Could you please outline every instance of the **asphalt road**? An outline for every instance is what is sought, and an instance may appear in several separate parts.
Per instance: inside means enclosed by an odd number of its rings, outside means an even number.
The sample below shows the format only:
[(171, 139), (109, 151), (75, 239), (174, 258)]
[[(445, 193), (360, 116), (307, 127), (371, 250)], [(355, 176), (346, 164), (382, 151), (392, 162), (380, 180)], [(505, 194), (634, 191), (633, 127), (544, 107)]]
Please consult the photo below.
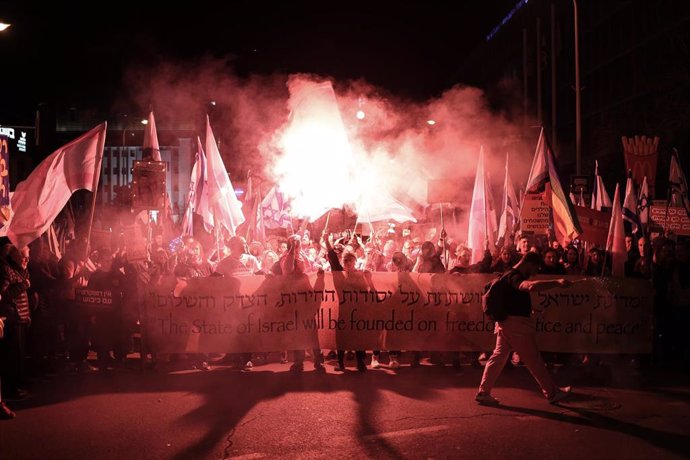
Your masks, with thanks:
[(0, 422), (0, 459), (138, 459), (307, 458), (322, 459), (345, 458), (560, 458), (616, 458), (665, 459), (690, 457), (690, 379), (684, 373), (658, 371), (644, 377), (631, 375), (627, 369), (613, 371), (603, 368), (587, 375), (579, 369), (564, 369), (555, 376), (560, 384), (575, 384), (575, 396), (558, 406), (547, 405), (525, 368), (505, 370), (493, 394), (503, 402), (499, 407), (480, 407), (472, 401), (482, 370), (464, 367), (462, 373), (436, 366), (406, 367), (336, 374), (329, 365), (327, 375), (316, 374), (308, 361), (303, 374), (290, 373), (286, 364), (273, 363), (258, 366), (246, 373), (219, 366), (210, 371), (188, 370), (187, 362), (164, 365), (153, 371), (126, 370), (80, 374), (63, 371), (51, 380), (37, 383), (28, 399), (7, 403), (17, 411), (17, 419)]

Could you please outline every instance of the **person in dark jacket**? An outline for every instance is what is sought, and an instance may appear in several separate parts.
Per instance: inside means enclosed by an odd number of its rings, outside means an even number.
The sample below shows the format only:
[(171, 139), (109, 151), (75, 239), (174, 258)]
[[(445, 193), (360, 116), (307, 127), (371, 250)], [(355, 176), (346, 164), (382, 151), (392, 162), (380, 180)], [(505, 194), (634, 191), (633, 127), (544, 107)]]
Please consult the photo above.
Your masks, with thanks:
[(417, 258), (417, 261), (413, 269), (413, 272), (422, 273), (446, 273), (446, 268), (443, 264), (440, 255), (443, 248), (439, 246), (437, 247), (430, 241), (426, 241), (421, 245), (421, 250)]
[[(270, 268), (273, 275), (291, 275), (300, 276), (304, 275), (306, 264), (301, 251), (301, 238), (297, 235), (292, 235), (288, 239), (286, 252), (285, 250), (279, 260)], [(294, 362), (290, 369), (292, 372), (302, 372), (304, 369), (305, 350), (294, 350), (293, 354), (294, 358)], [(313, 349), (314, 366), (314, 370), (319, 373), (325, 373), (326, 371), (323, 365), (323, 357), (320, 349)]]
[(562, 263), (559, 260), (559, 256), (558, 251), (552, 248), (549, 248), (544, 251), (542, 265), (540, 269), (540, 274), (551, 275), (566, 275), (566, 270)]
[[(16, 414), (6, 405), (2, 399), (1, 380), (0, 378), (0, 420), (5, 420), (15, 418)], [(0, 316), (0, 342), (4, 336), (4, 318)]]
[(26, 247), (19, 249), (12, 245), (8, 248), (4, 248), (7, 253), (7, 258), (0, 266), (0, 317), (5, 318), (4, 338), (0, 343), (0, 377), (2, 381), (2, 394), (9, 398), (23, 398), (28, 394), (22, 386), (26, 380), (25, 357), (27, 331), (31, 323), (31, 317), (27, 290), (31, 287), (29, 273), (27, 269), (30, 249)]
[(505, 245), (500, 250), (498, 259), (491, 265), (490, 270), (491, 273), (502, 273), (508, 270), (518, 262), (519, 258), (516, 254), (514, 248), (510, 245)]
[(478, 273), (490, 273), (492, 258), (491, 253), (488, 248), (485, 249), (484, 256), (482, 260), (474, 264), (471, 264), (471, 251), (467, 248), (461, 248), (458, 259), (455, 266), (450, 271), (451, 274)]
[(126, 357), (128, 335), (125, 328), (122, 307), (123, 294), (126, 284), (124, 275), (114, 263), (113, 256), (110, 250), (104, 248), (98, 251), (98, 268), (91, 276), (87, 284), (88, 289), (110, 292), (112, 303), (109, 307), (101, 306), (99, 311), (94, 312), (92, 330), (93, 347), (97, 353), (98, 366), (102, 371), (112, 366), (116, 361), (109, 355), (112, 350), (118, 364), (123, 364)]
[[(354, 253), (350, 252), (345, 252), (342, 256), (342, 264), (334, 248), (330, 236), (324, 240), (327, 250), (327, 255), (331, 269), (334, 274), (333, 279), (338, 295), (341, 296), (343, 291), (342, 284), (343, 278), (342, 273), (348, 274), (348, 278), (359, 271), (355, 269), (356, 257)], [(361, 372), (365, 372), (367, 369), (365, 361), (366, 355), (366, 350), (357, 350), (355, 353), (357, 365), (357, 369)], [(338, 349), (337, 354), (338, 366), (334, 369), (340, 373), (345, 371), (345, 350)]]

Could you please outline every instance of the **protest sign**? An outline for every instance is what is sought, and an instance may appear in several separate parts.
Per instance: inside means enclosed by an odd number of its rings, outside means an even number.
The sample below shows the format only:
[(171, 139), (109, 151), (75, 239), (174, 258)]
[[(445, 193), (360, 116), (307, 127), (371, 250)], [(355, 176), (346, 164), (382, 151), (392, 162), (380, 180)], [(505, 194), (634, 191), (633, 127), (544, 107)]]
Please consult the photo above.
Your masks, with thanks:
[(550, 205), (544, 198), (543, 194), (526, 194), (524, 198), (521, 214), (520, 221), (522, 231), (528, 233), (547, 234), (549, 229), (550, 219)]
[(608, 231), (611, 219), (611, 211), (599, 211), (580, 206), (574, 207), (583, 232), (577, 239), (605, 247), (608, 236)]
[[(470, 350), (481, 351), (493, 349), (495, 324), (482, 314), (481, 301), (482, 288), (494, 275), (463, 275), (396, 273), (350, 274), (335, 272), (319, 275), (186, 279), (166, 278), (159, 286), (150, 288), (146, 295), (146, 331), (155, 350), (163, 352), (264, 352), (291, 349), (388, 349), (454, 351)], [(650, 284), (639, 280), (587, 278), (569, 288), (555, 289), (532, 295), (533, 307), (541, 312), (534, 317), (538, 344), (543, 351), (583, 353), (645, 353), (651, 351), (651, 318), (652, 290)]]
[(88, 309), (94, 312), (103, 312), (110, 311), (114, 308), (120, 306), (121, 300), (116, 292), (115, 296), (111, 290), (79, 289), (75, 289), (75, 305), (80, 308), (84, 309)]
[(678, 235), (690, 235), (690, 218), (687, 214), (685, 208), (681, 207), (661, 205), (654, 205), (650, 206), (650, 217), (652, 230), (661, 231), (671, 231)]

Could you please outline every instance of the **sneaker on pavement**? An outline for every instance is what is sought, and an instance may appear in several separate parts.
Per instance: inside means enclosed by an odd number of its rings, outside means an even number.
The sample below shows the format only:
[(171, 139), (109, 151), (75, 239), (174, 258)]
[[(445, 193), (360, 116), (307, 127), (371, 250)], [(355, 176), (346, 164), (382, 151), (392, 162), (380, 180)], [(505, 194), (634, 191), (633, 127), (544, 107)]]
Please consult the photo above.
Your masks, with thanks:
[(399, 361), (397, 359), (393, 358), (391, 358), (389, 362), (389, 367), (392, 368), (398, 368), (400, 365)]
[(377, 369), (381, 367), (380, 363), (376, 357), (372, 356), (371, 361), (371, 368), (373, 369)]
[(315, 362), (314, 367), (315, 372), (322, 374), (324, 374), (326, 373), (326, 369), (325, 368), (322, 364), (318, 363), (316, 363)]
[(498, 400), (489, 394), (480, 392), (475, 397), (475, 401), (481, 405), (484, 405), (495, 406), (500, 404), (499, 400)]
[(16, 417), (16, 414), (5, 405), (5, 403), (0, 401), (0, 420), (5, 420), (12, 419)]
[(559, 388), (555, 394), (548, 399), (549, 404), (555, 404), (566, 399), (572, 395), (572, 386), (568, 386)]
[(253, 363), (250, 359), (250, 361), (248, 361), (245, 365), (246, 368), (250, 369), (254, 367)]
[(207, 361), (202, 361), (200, 365), (200, 369), (203, 370), (207, 371), (211, 370), (211, 366), (210, 365)]
[(339, 363), (334, 367), (334, 371), (339, 372), (345, 372), (345, 368), (344, 364)]

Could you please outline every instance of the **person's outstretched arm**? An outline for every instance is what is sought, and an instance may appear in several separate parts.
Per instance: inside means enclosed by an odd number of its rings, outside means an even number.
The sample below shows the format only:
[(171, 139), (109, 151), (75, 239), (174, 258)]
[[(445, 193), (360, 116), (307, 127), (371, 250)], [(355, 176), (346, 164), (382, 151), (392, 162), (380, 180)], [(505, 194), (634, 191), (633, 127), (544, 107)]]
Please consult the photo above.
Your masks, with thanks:
[(561, 279), (547, 280), (528, 280), (522, 281), (519, 287), (520, 290), (530, 292), (540, 292), (551, 289), (559, 287), (568, 287), (572, 286), (572, 282), (566, 279), (560, 278)]

